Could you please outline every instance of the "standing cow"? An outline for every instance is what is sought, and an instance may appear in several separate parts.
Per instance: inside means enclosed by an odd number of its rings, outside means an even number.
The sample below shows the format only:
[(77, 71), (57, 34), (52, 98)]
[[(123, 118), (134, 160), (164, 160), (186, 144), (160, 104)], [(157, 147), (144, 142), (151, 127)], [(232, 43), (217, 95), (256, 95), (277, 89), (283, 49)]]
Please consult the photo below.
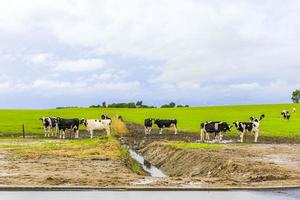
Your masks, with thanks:
[(218, 142), (222, 141), (222, 140), (224, 133), (225, 133), (231, 130), (231, 126), (230, 126), (225, 122), (215, 121), (217, 122), (208, 121), (210, 122), (201, 123), (200, 141), (203, 142), (204, 140), (204, 135), (206, 139), (206, 140), (210, 140), (210, 138), (209, 134), (214, 134), (216, 140), (220, 141)]
[(153, 119), (149, 118), (144, 120), (145, 133), (146, 135), (151, 133), (153, 123)]
[(52, 137), (53, 135), (54, 137), (53, 129), (55, 129), (55, 133), (56, 135), (58, 130), (57, 123), (57, 118), (55, 117), (43, 117), (39, 119), (42, 121), (44, 129), (45, 135), (45, 137), (50, 137), (50, 132)]
[(158, 133), (162, 134), (163, 129), (166, 128), (174, 127), (174, 132), (175, 130), (174, 134), (177, 134), (177, 120), (175, 119), (155, 119), (154, 121), (154, 125), (155, 123), (158, 127), (159, 129), (160, 127), (160, 132)]
[(237, 121), (232, 123), (236, 126), (237, 131), (240, 133), (241, 143), (243, 143), (247, 133), (253, 133), (254, 135), (254, 142), (256, 143), (258, 139), (259, 135), (259, 130), (260, 122), (265, 116), (266, 115), (262, 114), (259, 119), (258, 119), (254, 117), (250, 117), (250, 122), (239, 122)]
[(282, 110), (281, 115), (283, 116), (284, 120), (289, 120), (291, 116), (289, 112), (290, 111), (284, 110)]
[(86, 128), (90, 133), (90, 137), (91, 139), (93, 138), (93, 134), (94, 130), (106, 130), (106, 134), (109, 136), (111, 131), (111, 127), (112, 121), (109, 119), (105, 119), (101, 120), (97, 119), (86, 119), (88, 120), (83, 119), (81, 122)]
[(70, 130), (74, 132), (75, 134), (75, 138), (79, 138), (79, 132), (80, 120), (77, 118), (71, 119), (57, 118), (58, 129), (59, 131), (59, 136), (61, 139), (65, 139), (65, 132), (66, 130)]

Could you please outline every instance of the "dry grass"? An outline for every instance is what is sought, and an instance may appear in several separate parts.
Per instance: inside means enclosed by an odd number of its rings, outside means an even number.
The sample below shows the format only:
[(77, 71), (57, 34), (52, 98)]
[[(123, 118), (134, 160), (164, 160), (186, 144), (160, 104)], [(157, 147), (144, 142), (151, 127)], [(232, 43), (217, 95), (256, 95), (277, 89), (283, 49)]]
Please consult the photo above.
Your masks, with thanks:
[(18, 157), (20, 156), (24, 158), (33, 159), (45, 156), (59, 156), (63, 157), (86, 158), (102, 158), (114, 160), (120, 158), (121, 155), (119, 142), (113, 137), (100, 137), (96, 139), (76, 140), (42, 140), (37, 142), (31, 143), (15, 143), (0, 145), (1, 149), (6, 149), (11, 150), (13, 155)]
[(112, 120), (112, 129), (113, 133), (114, 133), (120, 136), (126, 136), (129, 132), (129, 130), (127, 128), (125, 123), (115, 117), (113, 117)]

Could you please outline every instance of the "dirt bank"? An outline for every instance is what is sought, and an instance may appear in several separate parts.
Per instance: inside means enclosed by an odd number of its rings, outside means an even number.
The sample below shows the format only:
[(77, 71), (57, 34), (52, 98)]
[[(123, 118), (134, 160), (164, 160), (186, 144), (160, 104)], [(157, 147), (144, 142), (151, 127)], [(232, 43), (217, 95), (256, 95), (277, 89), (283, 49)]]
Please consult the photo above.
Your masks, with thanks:
[(164, 172), (171, 177), (181, 177), (190, 178), (191, 181), (196, 180), (200, 180), (207, 185), (227, 185), (250, 186), (277, 186), (300, 185), (300, 145), (281, 145), (261, 144), (233, 145), (235, 144), (226, 145), (222, 148), (214, 149), (176, 149), (171, 147), (164, 142), (154, 142), (140, 150), (146, 160), (158, 167)]

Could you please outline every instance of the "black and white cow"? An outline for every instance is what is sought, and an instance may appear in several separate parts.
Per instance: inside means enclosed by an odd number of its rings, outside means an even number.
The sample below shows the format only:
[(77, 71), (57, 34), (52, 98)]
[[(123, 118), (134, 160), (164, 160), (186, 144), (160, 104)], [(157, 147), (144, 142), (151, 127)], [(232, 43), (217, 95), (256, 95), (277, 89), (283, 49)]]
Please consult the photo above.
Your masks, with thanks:
[(100, 118), (100, 119), (105, 120), (106, 119), (111, 120), (111, 118), (107, 115), (102, 114)]
[(290, 111), (284, 110), (282, 110), (281, 115), (283, 116), (284, 120), (289, 120), (291, 116), (289, 112)]
[(91, 132), (90, 133), (90, 137), (92, 140), (93, 136), (94, 130), (106, 130), (107, 136), (109, 136), (111, 132), (111, 128), (112, 120), (108, 119), (98, 120), (100, 119), (86, 119), (88, 120), (83, 119), (79, 122), (82, 124), (86, 127), (87, 131)]
[(266, 115), (262, 114), (259, 119), (258, 119), (254, 117), (250, 117), (250, 122), (237, 122), (239, 121), (233, 122), (238, 132), (240, 133), (241, 143), (243, 143), (247, 133), (253, 133), (254, 135), (254, 142), (256, 143), (258, 139), (259, 135), (259, 130), (260, 122), (265, 116)]
[(74, 132), (75, 134), (75, 138), (79, 138), (79, 127), (82, 122), (82, 121), (77, 118), (71, 119), (57, 118), (57, 124), (60, 136), (58, 136), (62, 139), (65, 139), (65, 132), (66, 130), (70, 130)]
[(144, 120), (145, 133), (146, 135), (151, 133), (153, 123), (153, 119), (149, 118), (148, 118)]
[(159, 129), (160, 127), (160, 132), (158, 133), (162, 134), (163, 129), (166, 128), (174, 127), (174, 132), (175, 130), (174, 134), (177, 134), (177, 120), (175, 119), (155, 119), (154, 121), (154, 125), (155, 123), (158, 127)]
[(204, 135), (206, 139), (206, 140), (210, 140), (209, 134), (214, 134), (216, 140), (222, 141), (222, 140), (224, 133), (225, 133), (231, 130), (231, 126), (229, 126), (226, 122), (214, 121), (216, 122), (209, 121), (208, 122), (202, 123), (201, 124), (200, 140), (203, 142), (204, 140)]
[[(54, 137), (54, 134), (56, 135), (58, 130), (57, 123), (57, 118), (55, 117), (43, 117), (39, 119), (42, 121), (45, 133), (45, 137), (50, 137), (50, 132), (52, 137), (53, 135)], [(55, 133), (54, 132), (53, 134), (53, 129), (55, 129)]]

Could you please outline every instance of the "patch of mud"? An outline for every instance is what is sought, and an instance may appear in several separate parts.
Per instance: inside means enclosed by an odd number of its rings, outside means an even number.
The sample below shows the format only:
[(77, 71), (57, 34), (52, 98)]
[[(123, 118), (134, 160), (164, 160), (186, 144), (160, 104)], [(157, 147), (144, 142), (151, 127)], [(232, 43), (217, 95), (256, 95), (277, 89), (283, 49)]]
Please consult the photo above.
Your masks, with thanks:
[(128, 186), (132, 182), (143, 178), (143, 176), (139, 176), (131, 172), (124, 164), (121, 160), (110, 160), (108, 159), (104, 160), (88, 158), (77, 158), (54, 156), (45, 156), (35, 159), (26, 158), (22, 159), (15, 157), (9, 152), (5, 152), (5, 156), (6, 162), (0, 165), (0, 171), (2, 175), (0, 173), (0, 185), (16, 185), (39, 186), (92, 186), (107, 187)]

